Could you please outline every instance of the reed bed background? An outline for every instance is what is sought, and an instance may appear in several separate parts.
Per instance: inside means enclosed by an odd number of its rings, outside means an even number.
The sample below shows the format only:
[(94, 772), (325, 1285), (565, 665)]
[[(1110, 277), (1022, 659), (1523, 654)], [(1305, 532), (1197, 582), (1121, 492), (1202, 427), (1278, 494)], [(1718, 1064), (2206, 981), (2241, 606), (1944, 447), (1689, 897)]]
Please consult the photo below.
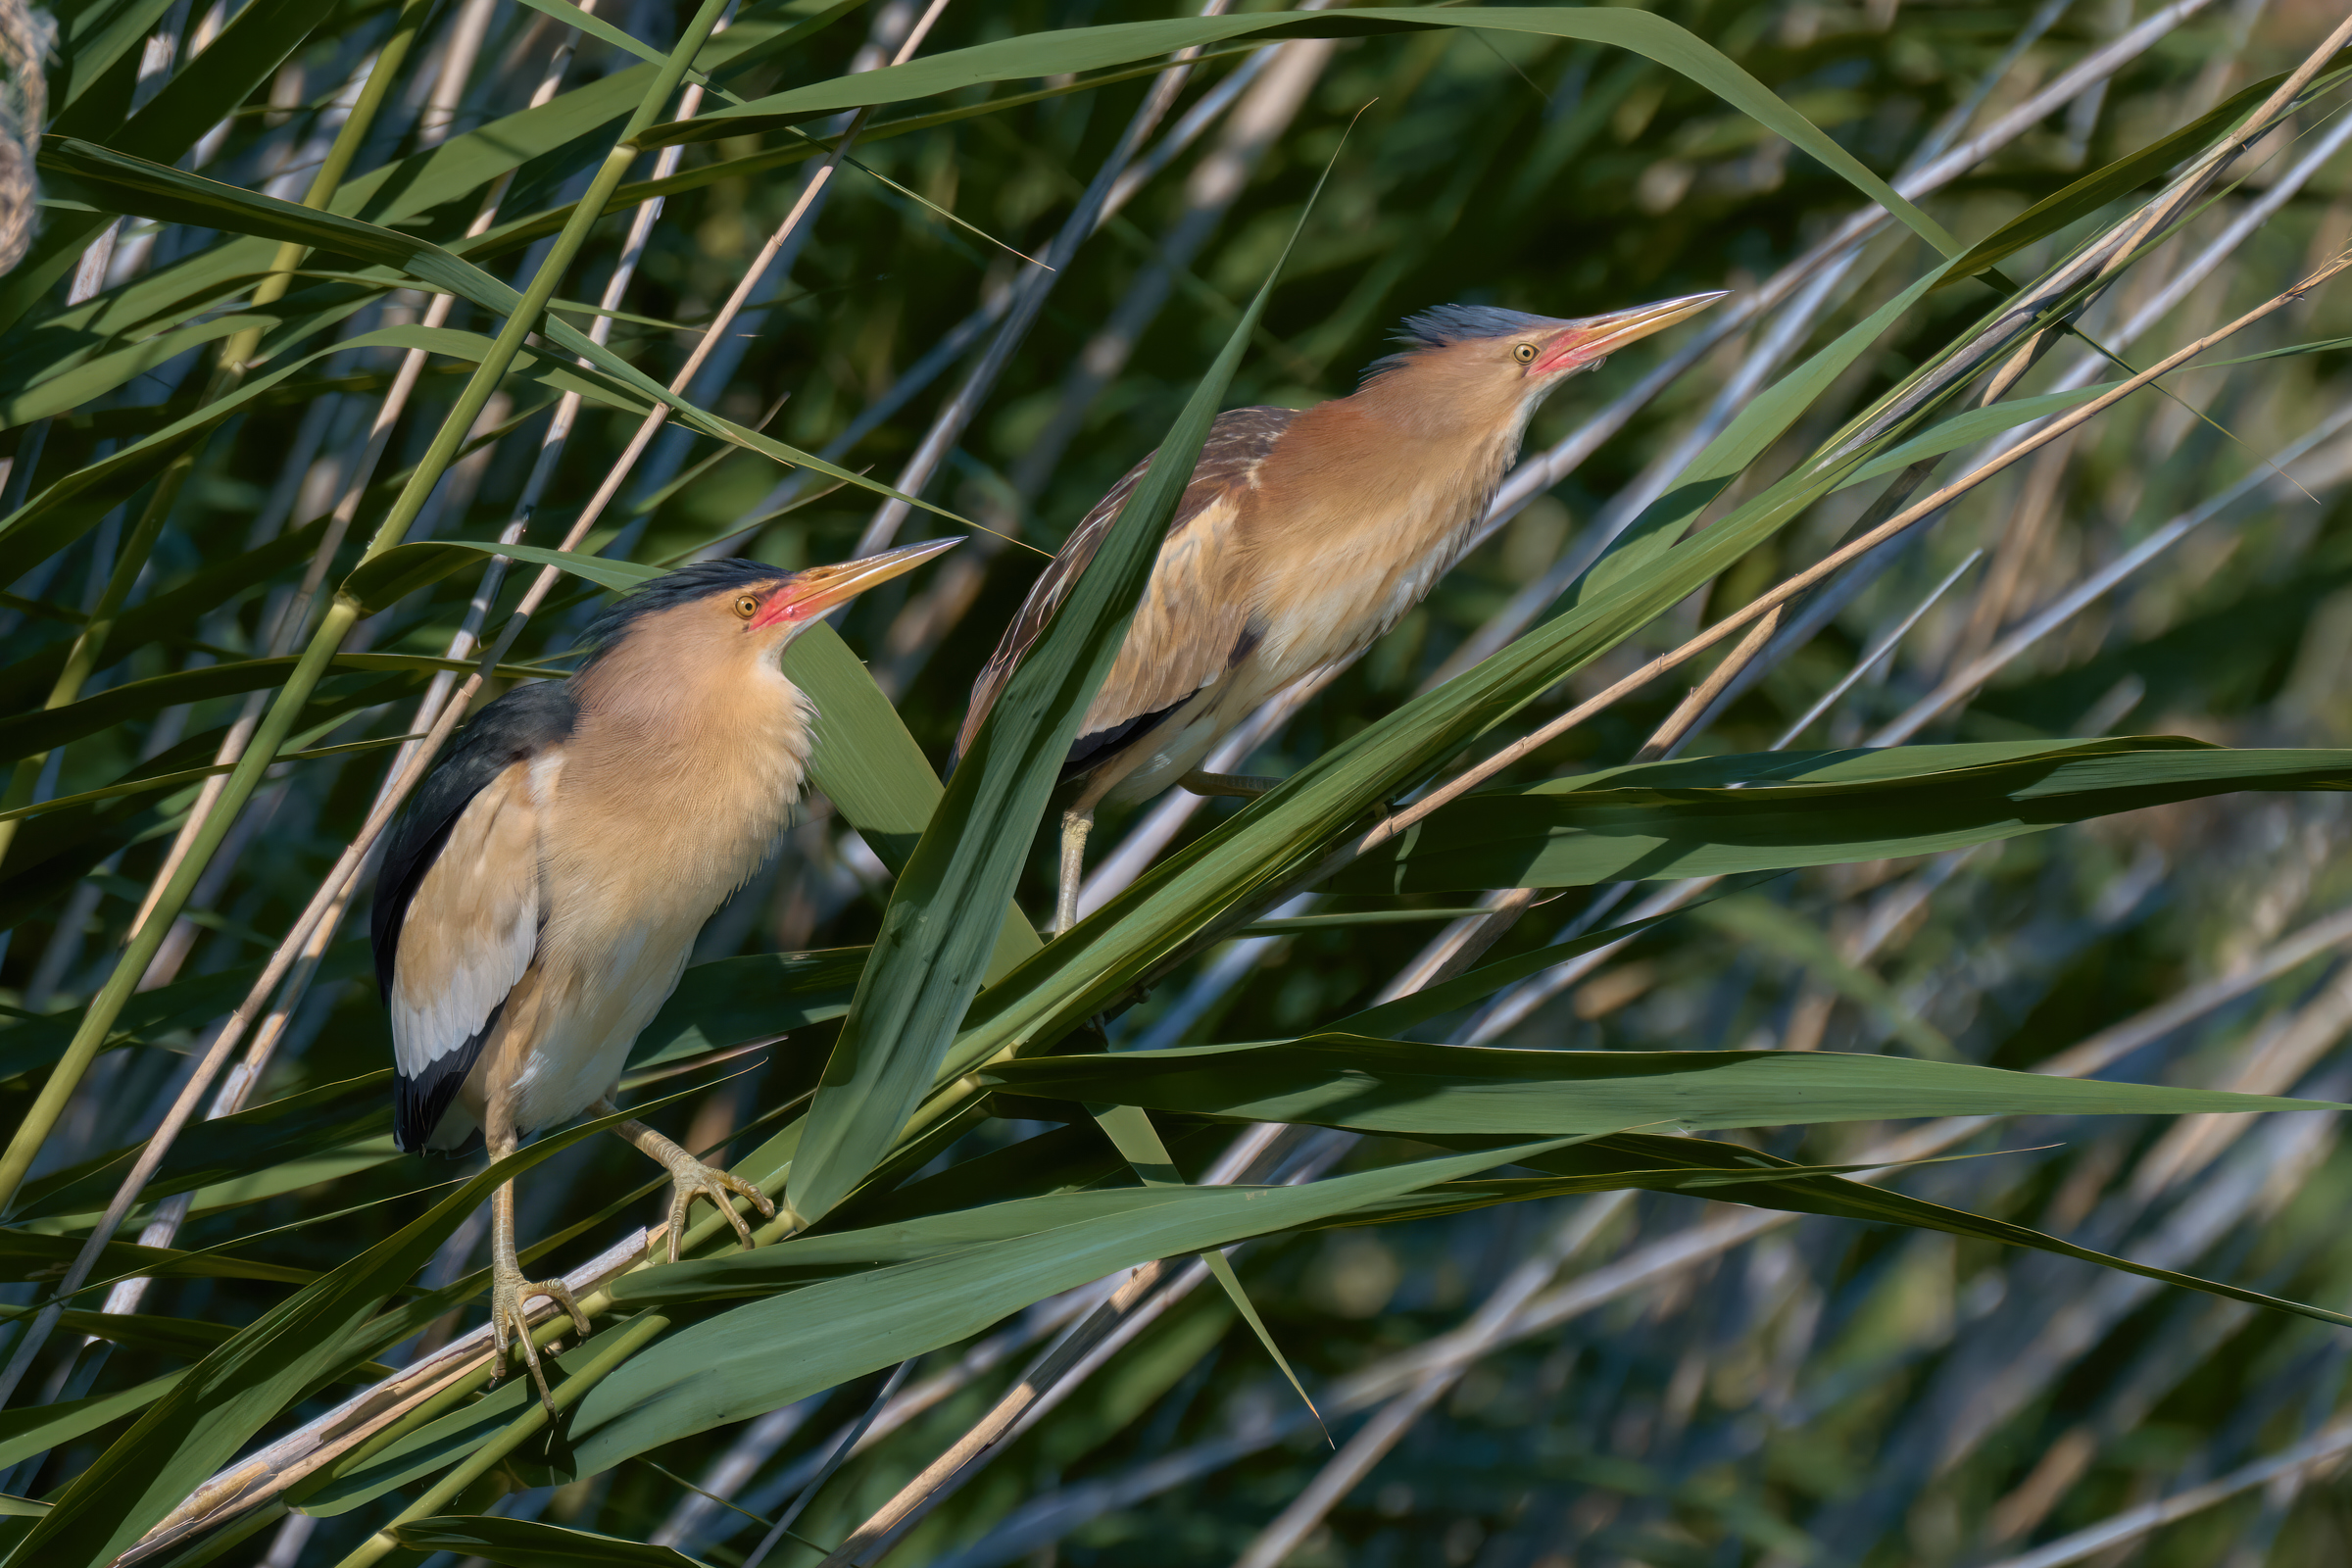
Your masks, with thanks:
[[(2345, 1328), (2352, 1289), (2335, 1113), (2221, 1114), (2194, 1090), (2349, 1101), (2352, 767), (2352, 288), (2326, 280), (2352, 244), (2352, 60), (2325, 0), (1684, 3), (1415, 30), (1312, 17), (1282, 31), (1078, 46), (1162, 8), (1008, 4), (282, 0), (1, 1), (0, 388), (1, 1111), (1, 1503), (13, 1563), (578, 1562), (587, 1531), (612, 1562), (1295, 1565), (2327, 1564), (2352, 1557)], [(633, 1152), (543, 1138), (518, 1227), (604, 1294), (555, 1429), (468, 1350), (487, 1245), (470, 1170), (394, 1154), (363, 890), (335, 874), (387, 789), (503, 631), (486, 688), (561, 670), (594, 610), (649, 567), (733, 552), (791, 567), (960, 528), (964, 547), (865, 600), (794, 668), (825, 705), (830, 761), (777, 858), (715, 916), (628, 1085), (680, 1141), (834, 1210), (815, 1235), (933, 1224), (971, 1276), (901, 1276), (848, 1252), (752, 1282), (708, 1221), (680, 1271), (627, 1270), (661, 1204)], [(856, 987), (901, 988), (956, 941), (985, 958), (1008, 893), (1048, 906), (1052, 835), (1030, 843), (1053, 723), (935, 784), (971, 677), (1062, 532), (1136, 460), (1210, 409), (1343, 394), (1402, 315), (1448, 300), (1573, 316), (1721, 286), (1733, 300), (1573, 383), (1542, 412), (1482, 545), (1364, 659), (1269, 711), (1214, 764), (1300, 779), (1251, 811), (1177, 794), (1099, 827), (1087, 927), (1046, 950), (1010, 919), (986, 989), (890, 1033)], [(1838, 1121), (1723, 1104), (1629, 1118), (1636, 1141), (1525, 1150), (1587, 1127), (1283, 1114), (1237, 1055), (1229, 1102), (1177, 1102), (1118, 1067), (1133, 1052), (1305, 1038), (1336, 1024), (1437, 1075), (1484, 1045), (1556, 1054), (1742, 1051), (1887, 1060), (1879, 1099)], [(1158, 1140), (1183, 1180), (1296, 1187), (1304, 1205), (1271, 1232), (1229, 1217), (1163, 1249), (1069, 1232), (951, 1230), (990, 1204), (1131, 1189)], [(1480, 801), (1416, 817), (1434, 786), (1497, 756), (1479, 782), (1509, 790), (1617, 767), (1655, 856), (1544, 862), (1543, 834), (1479, 849)], [(1762, 786), (1898, 745), (1914, 788), (1831, 802), (1838, 831), (1763, 826)], [(1686, 28), (1827, 136), (1804, 151), (1702, 60), (1607, 32), (1623, 17)], [(866, 103), (858, 75), (996, 43), (999, 64)], [(919, 964), (867, 956), (894, 895), (930, 916)], [(690, 1370), (723, 1342), (770, 1376), (732, 1404)], [(2227, 328), (2226, 341), (2108, 408), (2083, 399)], [(2015, 1070), (1992, 1101), (1939, 1089), (1955, 1062)], [(1117, 631), (1107, 599), (1055, 645), (1067, 662)], [(1855, 172), (1891, 180), (1926, 216), (1892, 221)], [(808, 1107), (836, 1038), (858, 1079)], [(1838, 566), (1750, 621), (1740, 612), (1825, 559)], [(703, 1402), (693, 1418), (632, 1428), (656, 1394)], [(1853, 541), (1982, 472), (1875, 549)], [(1637, 681), (1651, 660), (1725, 627), (1695, 659)], [(913, 1060), (915, 1104), (867, 1068)]]

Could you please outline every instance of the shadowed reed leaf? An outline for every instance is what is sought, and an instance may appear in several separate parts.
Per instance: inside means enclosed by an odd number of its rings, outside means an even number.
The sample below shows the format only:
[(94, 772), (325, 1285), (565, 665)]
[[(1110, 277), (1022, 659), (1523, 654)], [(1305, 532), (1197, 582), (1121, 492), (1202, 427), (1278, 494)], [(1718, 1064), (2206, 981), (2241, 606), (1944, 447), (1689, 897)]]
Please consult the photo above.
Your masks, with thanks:
[(2244, 790), (2337, 791), (2352, 788), (2352, 751), (2224, 750), (2166, 736), (2017, 746), (1899, 748), (1858, 755), (1815, 754), (1810, 763), (1778, 753), (1747, 759), (1764, 776), (1740, 781), (1738, 758), (1712, 759), (1716, 777), (1764, 787), (1690, 787), (1640, 768), (1616, 769), (1605, 786), (1574, 777), (1462, 798), (1345, 869), (1332, 884), (1350, 893), (1414, 893), (1509, 886), (1567, 887), (1622, 879), (1666, 879), (1865, 860), (1942, 852), (2146, 807)]
[[(720, 1313), (674, 1333), (606, 1380), (576, 1408), (575, 1448), (584, 1474), (690, 1432), (748, 1417), (931, 1348), (951, 1344), (1032, 1302), (1149, 1260), (1196, 1251), (1315, 1220), (1356, 1205), (1539, 1153), (1549, 1145), (1531, 1145), (1420, 1161), (1286, 1188), (1149, 1188), (1144, 1207), (824, 1282)], [(701, 1270), (758, 1269), (776, 1250), (766, 1249), (691, 1266)], [(656, 1290), (664, 1269), (630, 1275), (628, 1289)]]
[(2082, 1247), (2036, 1230), (1924, 1200), (1840, 1175), (1863, 1167), (1808, 1168), (1742, 1147), (1697, 1139), (1628, 1133), (1596, 1139), (1523, 1160), (1527, 1167), (1558, 1173), (1546, 1178), (1481, 1178), (1446, 1184), (1352, 1214), (1340, 1224), (1376, 1224), (1442, 1215), (1494, 1203), (1631, 1188), (1683, 1194), (1761, 1208), (1925, 1229), (2055, 1254), (2245, 1303), (2341, 1326), (2352, 1325), (2352, 1318), (2323, 1308)]
[(1831, 1053), (1508, 1051), (1325, 1033), (1275, 1045), (1209, 1046), (1005, 1062), (980, 1070), (989, 1086), (1038, 1098), (1109, 1102), (1239, 1120), (1299, 1122), (1400, 1135), (1578, 1136), (1656, 1124), (1690, 1130), (1951, 1115), (2178, 1114), (2344, 1108), (2323, 1102), (2057, 1077), (1956, 1063)]
[(532, 1521), (478, 1515), (445, 1515), (395, 1526), (390, 1533), (403, 1544), (420, 1551), (450, 1550), (510, 1568), (704, 1568), (700, 1561), (673, 1549)]
[[(319, 1271), (238, 1257), (228, 1252), (141, 1247), (127, 1243), (110, 1243), (98, 1264), (100, 1274), (237, 1278), (304, 1286), (319, 1278)], [(42, 1235), (0, 1227), (0, 1279), (36, 1282), (62, 1278), (83, 1244), (78, 1237)]]

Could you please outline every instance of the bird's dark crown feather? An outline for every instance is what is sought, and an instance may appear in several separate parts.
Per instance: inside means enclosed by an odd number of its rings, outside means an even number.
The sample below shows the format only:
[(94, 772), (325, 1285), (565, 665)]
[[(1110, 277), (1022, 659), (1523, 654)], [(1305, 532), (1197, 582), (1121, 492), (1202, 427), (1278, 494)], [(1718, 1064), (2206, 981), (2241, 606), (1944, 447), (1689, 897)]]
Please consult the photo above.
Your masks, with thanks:
[(1402, 352), (1383, 357), (1366, 368), (1364, 380), (1406, 365), (1418, 352), (1442, 348), (1463, 341), (1499, 337), (1525, 331), (1539, 331), (1555, 323), (1545, 317), (1495, 307), (1449, 304), (1434, 307), (1405, 318), (1391, 340), (1405, 346)]
[(781, 568), (739, 558), (725, 558), (690, 564), (635, 588), (601, 613), (589, 627), (586, 638), (591, 647), (590, 661), (615, 646), (639, 619), (726, 591), (773, 583), (791, 574)]

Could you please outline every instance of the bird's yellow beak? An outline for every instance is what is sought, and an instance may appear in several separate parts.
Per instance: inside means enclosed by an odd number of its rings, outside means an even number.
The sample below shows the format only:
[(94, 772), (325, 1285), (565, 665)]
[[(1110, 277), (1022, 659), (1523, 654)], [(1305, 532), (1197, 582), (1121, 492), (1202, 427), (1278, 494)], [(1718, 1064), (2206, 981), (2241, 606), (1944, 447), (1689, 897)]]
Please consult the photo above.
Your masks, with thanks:
[(1529, 366), (1526, 373), (1530, 379), (1591, 366), (1622, 346), (1694, 315), (1728, 296), (1728, 291), (1717, 291), (1660, 301), (1601, 316), (1573, 320), (1559, 331)]
[(768, 599), (749, 625), (755, 630), (788, 621), (808, 622), (883, 581), (909, 570), (961, 542), (959, 538), (946, 538), (904, 547), (855, 561), (808, 568), (794, 575)]

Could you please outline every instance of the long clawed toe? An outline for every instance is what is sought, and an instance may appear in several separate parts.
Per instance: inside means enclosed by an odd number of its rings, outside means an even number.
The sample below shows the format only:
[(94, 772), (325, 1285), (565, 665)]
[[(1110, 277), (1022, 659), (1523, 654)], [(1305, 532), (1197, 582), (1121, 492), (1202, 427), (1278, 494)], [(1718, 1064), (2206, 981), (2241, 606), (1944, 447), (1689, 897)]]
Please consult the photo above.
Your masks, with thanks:
[(749, 1200), (763, 1218), (774, 1218), (777, 1206), (754, 1184), (716, 1167), (691, 1160), (686, 1164), (672, 1168), (673, 1193), (667, 1227), (667, 1260), (672, 1263), (680, 1261), (680, 1247), (691, 1203), (699, 1197), (710, 1201), (725, 1218), (747, 1250), (757, 1245), (749, 1225), (730, 1200), (737, 1195)]
[(545, 1298), (569, 1316), (578, 1338), (588, 1338), (591, 1326), (567, 1285), (561, 1279), (524, 1281), (518, 1267), (494, 1268), (491, 1309), (491, 1327), (497, 1350), (491, 1366), (493, 1383), (506, 1371), (511, 1342), (517, 1343), (525, 1365), (551, 1419), (557, 1413), (532, 1335), (528, 1304), (533, 1298)]

